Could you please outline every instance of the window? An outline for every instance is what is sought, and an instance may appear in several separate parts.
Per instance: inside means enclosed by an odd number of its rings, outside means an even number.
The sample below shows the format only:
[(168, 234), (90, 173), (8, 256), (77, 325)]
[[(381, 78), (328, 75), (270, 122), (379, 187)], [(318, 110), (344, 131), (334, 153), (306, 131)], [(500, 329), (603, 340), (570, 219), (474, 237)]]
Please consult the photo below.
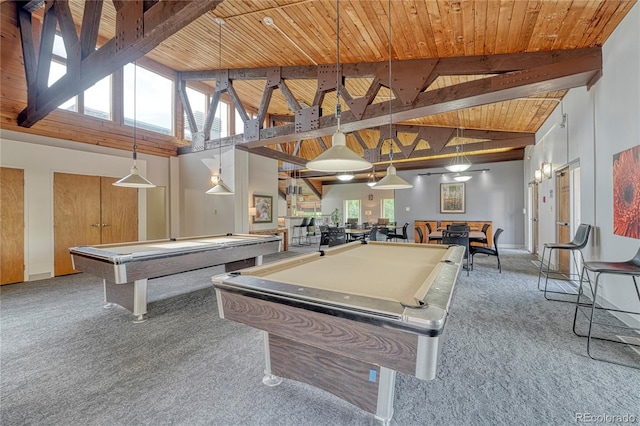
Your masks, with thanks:
[(211, 140), (222, 138), (229, 136), (229, 105), (221, 100), (216, 108), (216, 112), (211, 130), (210, 137)]
[[(199, 132), (204, 128), (204, 122), (206, 117), (207, 105), (207, 96), (202, 92), (186, 87), (186, 92)], [(184, 139), (188, 140), (192, 140), (192, 135), (187, 118), (186, 111), (184, 114)]]
[(346, 211), (345, 219), (345, 223), (349, 219), (357, 219), (359, 224), (361, 222), (360, 217), (360, 200), (345, 200), (345, 213)]
[[(50, 70), (48, 82), (48, 87), (52, 86), (56, 81), (66, 74), (66, 65), (52, 60)], [(58, 106), (58, 108), (71, 111), (77, 111), (77, 98), (75, 96)]]
[(390, 219), (389, 220), (389, 222), (395, 222), (394, 211), (394, 199), (382, 199), (381, 202), (381, 211), (382, 215), (381, 217)]
[(234, 108), (235, 114), (235, 135), (244, 134), (244, 123), (237, 109)]
[(107, 120), (111, 120), (111, 74), (96, 83), (84, 92), (84, 114), (95, 117)]
[[(124, 67), (124, 112), (125, 124), (134, 125), (134, 102), (136, 107), (135, 118), (137, 127), (164, 134), (173, 135), (173, 82), (169, 79), (139, 66), (130, 63)], [(134, 66), (136, 79), (135, 89), (137, 93), (134, 99)]]

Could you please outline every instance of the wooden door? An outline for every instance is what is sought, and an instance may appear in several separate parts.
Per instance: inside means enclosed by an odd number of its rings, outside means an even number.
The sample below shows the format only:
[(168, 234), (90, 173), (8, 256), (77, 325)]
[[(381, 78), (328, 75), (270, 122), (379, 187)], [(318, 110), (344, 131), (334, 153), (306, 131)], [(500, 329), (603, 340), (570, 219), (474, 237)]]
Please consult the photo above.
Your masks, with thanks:
[(531, 217), (532, 224), (532, 242), (533, 254), (538, 254), (538, 235), (539, 229), (538, 225), (539, 215), (539, 201), (538, 197), (539, 195), (538, 186), (537, 182), (532, 185), (532, 219)]
[(101, 244), (100, 177), (60, 173), (54, 173), (54, 272), (56, 276), (79, 272), (73, 269), (70, 255), (68, 249), (72, 246)]
[[(556, 228), (557, 242), (563, 243), (571, 241), (570, 228), (570, 203), (571, 199), (570, 186), (570, 177), (567, 168), (556, 173), (556, 194), (557, 199), (556, 206)], [(568, 250), (558, 250), (558, 271), (565, 273), (570, 273), (570, 254)]]
[(24, 173), (23, 169), (0, 168), (0, 285), (24, 281)]
[(113, 178), (101, 177), (101, 244), (107, 244), (134, 241), (138, 241), (138, 190), (135, 188), (126, 188), (113, 186), (112, 183), (119, 179)]

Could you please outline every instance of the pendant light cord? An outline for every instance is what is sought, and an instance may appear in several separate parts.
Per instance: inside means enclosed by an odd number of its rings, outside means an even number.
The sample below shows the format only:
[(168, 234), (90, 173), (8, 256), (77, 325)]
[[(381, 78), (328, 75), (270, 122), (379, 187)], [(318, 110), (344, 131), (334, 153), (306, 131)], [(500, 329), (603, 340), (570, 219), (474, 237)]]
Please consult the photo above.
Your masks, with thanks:
[(336, 0), (336, 101), (335, 114), (337, 121), (337, 131), (340, 132), (341, 116), (340, 91), (340, 48), (339, 37), (340, 19), (339, 4), (339, 0)]
[(388, 87), (389, 93), (389, 141), (390, 149), (389, 153), (390, 163), (392, 166), (393, 158), (393, 150), (392, 127), (392, 63), (392, 50), (391, 45), (392, 41), (391, 24), (391, 0), (388, 0), (388, 11), (389, 15), (388, 24), (389, 41), (388, 45), (389, 65), (388, 69), (389, 77), (389, 83)]
[[(219, 69), (218, 74), (219, 76), (217, 84), (221, 84), (221, 80), (222, 76), (221, 77), (222, 63), (222, 28), (223, 22), (222, 18), (218, 18), (219, 30)], [(218, 141), (219, 147), (219, 175), (218, 179), (222, 178), (221, 173), (222, 175), (222, 164), (221, 141), (221, 133), (222, 127), (220, 119), (220, 124)], [(222, 115), (220, 110), (220, 117), (222, 120)], [(218, 111), (219, 102), (216, 108)], [(216, 89), (218, 90), (221, 88), (219, 87)]]
[(134, 122), (133, 125), (133, 156), (134, 166), (136, 166), (137, 154), (137, 61), (134, 61), (134, 73), (133, 108), (134, 108), (133, 115)]

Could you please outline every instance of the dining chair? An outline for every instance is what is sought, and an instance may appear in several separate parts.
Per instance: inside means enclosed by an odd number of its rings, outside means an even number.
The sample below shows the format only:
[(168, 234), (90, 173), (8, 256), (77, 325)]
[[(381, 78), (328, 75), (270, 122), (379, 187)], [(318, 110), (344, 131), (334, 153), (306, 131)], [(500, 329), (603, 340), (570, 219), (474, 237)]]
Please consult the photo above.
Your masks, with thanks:
[(470, 227), (468, 225), (461, 223), (456, 223), (447, 226), (447, 230), (451, 231), (468, 232), (470, 231)]
[(426, 242), (429, 243), (430, 241), (430, 234), (432, 233), (432, 229), (430, 224), (427, 221), (425, 224), (427, 231)]
[(474, 264), (474, 256), (477, 254), (484, 254), (490, 256), (496, 256), (499, 270), (501, 274), (501, 263), (499, 255), (498, 246), (498, 240), (500, 236), (504, 229), (499, 228), (494, 235), (493, 242), (493, 247), (483, 246), (470, 246), (471, 262), (471, 267), (473, 270)]
[(464, 246), (465, 250), (464, 259), (466, 260), (466, 264), (467, 276), (469, 276), (470, 265), (469, 262), (469, 231), (464, 231), (442, 230), (442, 244)]
[(484, 224), (483, 225), (481, 231), (484, 235), (484, 238), (482, 239), (474, 240), (481, 243), (485, 245), (486, 246), (488, 246), (487, 232), (490, 226), (491, 225), (486, 223)]
[(424, 239), (423, 232), (422, 234), (422, 229), (419, 227), (415, 227), (415, 230), (418, 235), (418, 243), (421, 244), (423, 243)]
[(320, 246), (327, 245), (325, 246), (331, 247), (347, 243), (346, 242), (346, 236), (345, 229), (341, 227), (328, 227), (325, 232), (322, 232), (321, 237)]
[(397, 241), (398, 238), (408, 241), (407, 228), (410, 225), (407, 221), (403, 226), (402, 230), (402, 234), (397, 233), (393, 232), (389, 232), (387, 235), (387, 241), (391, 239), (393, 239)]
[(369, 240), (372, 241), (377, 241), (377, 235), (378, 229), (377, 225), (374, 225), (371, 229), (369, 235)]

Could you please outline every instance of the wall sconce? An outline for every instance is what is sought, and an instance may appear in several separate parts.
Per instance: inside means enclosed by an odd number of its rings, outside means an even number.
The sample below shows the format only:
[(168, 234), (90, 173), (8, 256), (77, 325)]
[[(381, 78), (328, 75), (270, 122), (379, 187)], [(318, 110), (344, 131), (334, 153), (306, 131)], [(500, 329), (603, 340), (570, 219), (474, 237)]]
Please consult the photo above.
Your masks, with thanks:
[(365, 216), (370, 217), (372, 213), (372, 211), (368, 210), (366, 211), (365, 212)]
[(540, 169), (534, 171), (534, 179), (536, 183), (540, 183), (542, 180), (542, 170)]
[(551, 163), (542, 163), (542, 173), (544, 176), (545, 177), (549, 179), (551, 178), (552, 170)]
[(256, 207), (250, 207), (249, 210), (249, 217), (254, 219), (257, 213)]

